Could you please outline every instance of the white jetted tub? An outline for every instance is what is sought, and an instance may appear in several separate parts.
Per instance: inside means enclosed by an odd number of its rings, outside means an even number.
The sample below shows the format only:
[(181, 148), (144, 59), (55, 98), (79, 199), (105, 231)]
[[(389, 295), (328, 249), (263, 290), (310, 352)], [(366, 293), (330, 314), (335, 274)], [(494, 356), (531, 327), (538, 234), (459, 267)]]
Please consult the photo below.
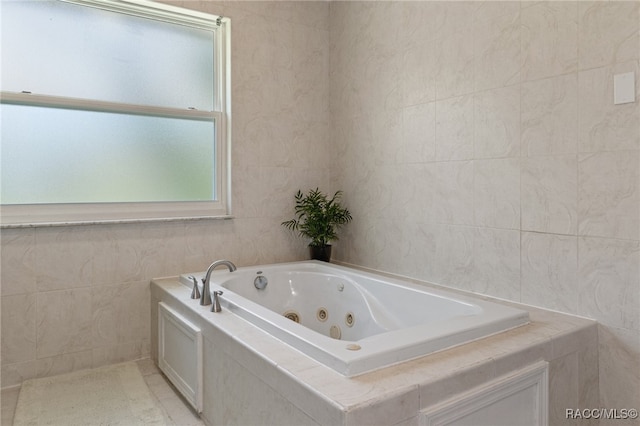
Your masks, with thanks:
[[(499, 304), (430, 288), (325, 262), (307, 261), (269, 265), (242, 267), (231, 273), (225, 267), (214, 271), (211, 276), (211, 291), (223, 291), (220, 301), (223, 310), (228, 310), (343, 375), (352, 376), (425, 355), (511, 329), (529, 322), (528, 312)], [(189, 275), (197, 276), (199, 284), (205, 273), (184, 274), (179, 278), (184, 285), (192, 286)], [(256, 288), (266, 283), (263, 289)]]

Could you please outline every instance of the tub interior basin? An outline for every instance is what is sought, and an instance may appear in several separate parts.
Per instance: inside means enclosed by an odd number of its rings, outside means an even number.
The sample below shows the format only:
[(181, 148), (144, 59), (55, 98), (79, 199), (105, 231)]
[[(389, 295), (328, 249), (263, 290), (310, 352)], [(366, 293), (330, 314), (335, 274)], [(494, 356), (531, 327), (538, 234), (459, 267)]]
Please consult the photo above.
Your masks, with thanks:
[[(344, 375), (351, 376), (469, 342), (528, 323), (528, 312), (491, 301), (412, 283), (325, 262), (307, 261), (239, 268), (235, 271), (217, 270), (211, 274), (211, 291), (224, 291), (220, 299), (223, 310), (227, 310)], [(200, 273), (181, 275), (181, 281), (188, 286), (193, 285), (187, 276), (192, 275), (200, 279), (206, 274)]]

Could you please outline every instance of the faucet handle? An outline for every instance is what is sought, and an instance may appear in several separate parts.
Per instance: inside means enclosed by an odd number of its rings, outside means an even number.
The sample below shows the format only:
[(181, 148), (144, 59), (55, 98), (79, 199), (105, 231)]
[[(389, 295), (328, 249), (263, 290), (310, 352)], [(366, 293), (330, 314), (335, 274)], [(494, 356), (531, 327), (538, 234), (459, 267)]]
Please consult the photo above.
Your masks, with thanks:
[(198, 299), (201, 297), (196, 277), (192, 276), (187, 277), (193, 282), (193, 287), (191, 295), (191, 299)]
[(213, 294), (213, 300), (211, 312), (221, 312), (221, 308), (219, 298), (219, 296), (223, 294), (223, 291), (214, 291)]

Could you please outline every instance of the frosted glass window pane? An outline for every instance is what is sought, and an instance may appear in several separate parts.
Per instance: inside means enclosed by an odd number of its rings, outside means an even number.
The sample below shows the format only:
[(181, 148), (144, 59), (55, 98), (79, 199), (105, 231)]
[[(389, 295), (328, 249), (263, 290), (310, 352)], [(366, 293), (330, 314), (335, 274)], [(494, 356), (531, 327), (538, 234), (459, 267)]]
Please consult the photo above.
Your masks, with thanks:
[(1, 138), (1, 201), (4, 204), (178, 201), (203, 201), (215, 199), (215, 139), (214, 122), (200, 121), (12, 105), (0, 105), (0, 113), (2, 117)]
[(205, 30), (57, 1), (21, 1), (2, 0), (1, 29), (2, 71), (2, 90), (17, 92), (28, 91), (39, 94), (186, 109), (191, 107), (209, 112), (214, 109), (214, 74), (213, 31)]

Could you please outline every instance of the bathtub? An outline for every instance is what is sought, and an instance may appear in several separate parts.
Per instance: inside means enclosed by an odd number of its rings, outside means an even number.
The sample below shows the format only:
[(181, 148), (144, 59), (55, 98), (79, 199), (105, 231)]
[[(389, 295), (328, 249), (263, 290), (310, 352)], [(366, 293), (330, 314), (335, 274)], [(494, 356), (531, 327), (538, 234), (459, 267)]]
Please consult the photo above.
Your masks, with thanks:
[[(221, 269), (211, 274), (211, 291), (223, 291), (220, 301), (222, 308), (249, 322), (319, 362), (345, 376), (349, 377), (426, 355), (511, 329), (529, 323), (528, 312), (500, 304), (422, 286), (338, 265), (315, 261), (307, 261), (258, 266), (242, 267), (233, 272)], [(199, 283), (205, 274), (201, 272), (179, 276), (182, 284), (191, 287), (190, 275), (197, 277)]]

